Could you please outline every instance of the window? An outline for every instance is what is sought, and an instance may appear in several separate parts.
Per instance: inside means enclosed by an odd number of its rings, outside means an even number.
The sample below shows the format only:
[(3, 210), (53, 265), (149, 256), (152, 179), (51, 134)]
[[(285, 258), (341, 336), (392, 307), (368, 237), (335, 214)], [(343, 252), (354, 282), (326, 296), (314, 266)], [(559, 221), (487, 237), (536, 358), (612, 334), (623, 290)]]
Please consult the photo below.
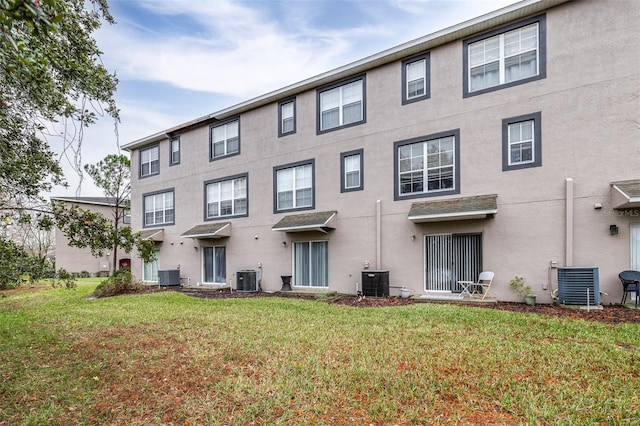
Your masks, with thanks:
[(210, 160), (212, 160), (227, 156), (239, 154), (240, 150), (239, 123), (239, 119), (235, 119), (219, 125), (211, 126), (210, 131)]
[(170, 165), (175, 165), (180, 163), (180, 139), (179, 137), (175, 137), (170, 140)]
[(207, 284), (226, 284), (226, 249), (223, 245), (219, 247), (202, 247), (203, 257), (203, 282)]
[(144, 196), (144, 226), (152, 226), (164, 224), (174, 224), (174, 193), (172, 189), (171, 191), (145, 195)]
[(142, 281), (147, 282), (158, 282), (158, 277), (159, 261), (160, 251), (156, 250), (154, 258), (152, 261), (143, 263), (143, 268)]
[(459, 165), (459, 130), (451, 131), (394, 143), (395, 157), (394, 166), (396, 179), (395, 186), (395, 199), (423, 197), (456, 194), (460, 192), (458, 163)]
[(504, 119), (502, 123), (503, 141), (503, 171), (541, 166), (541, 112), (511, 118)]
[(222, 217), (239, 216), (246, 216), (248, 211), (247, 185), (248, 177), (246, 174), (236, 176), (213, 181), (205, 182), (206, 206), (205, 219), (213, 219)]
[(144, 177), (157, 174), (159, 173), (159, 145), (154, 146), (140, 150), (140, 177)]
[(279, 103), (279, 137), (284, 136), (288, 134), (292, 134), (296, 132), (296, 119), (295, 121), (296, 108), (295, 99)]
[(124, 210), (122, 218), (123, 224), (131, 224), (131, 212), (128, 208)]
[(328, 287), (328, 241), (312, 241), (310, 242), (294, 242), (293, 250), (294, 285), (300, 287)]
[(403, 105), (425, 99), (430, 98), (429, 75), (429, 54), (425, 54), (405, 60), (402, 64), (403, 69), (402, 74), (402, 89), (403, 97), (402, 101)]
[(341, 154), (341, 192), (346, 192), (359, 190), (363, 190), (363, 149), (342, 153)]
[(317, 99), (319, 115), (318, 120), (318, 133), (333, 130), (342, 127), (359, 124), (365, 122), (365, 77), (362, 76), (347, 82), (321, 89), (318, 92)]
[(314, 207), (314, 160), (309, 160), (304, 162), (287, 165), (274, 168), (274, 179), (275, 185), (274, 198), (275, 212), (286, 210), (303, 209), (309, 209)]
[(464, 41), (464, 97), (470, 96), (543, 78), (546, 76), (546, 43), (545, 16), (540, 16)]

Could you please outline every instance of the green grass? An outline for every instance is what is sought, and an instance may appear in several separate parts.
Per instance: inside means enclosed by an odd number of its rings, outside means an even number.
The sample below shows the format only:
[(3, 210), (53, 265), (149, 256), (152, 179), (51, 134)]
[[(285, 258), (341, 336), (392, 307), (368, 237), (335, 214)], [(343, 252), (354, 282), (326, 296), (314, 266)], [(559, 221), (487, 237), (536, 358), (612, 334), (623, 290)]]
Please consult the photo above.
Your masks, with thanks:
[(194, 299), (172, 291), (85, 301), (98, 283), (81, 280), (77, 290), (55, 289), (0, 298), (0, 425), (83, 424), (447, 424), (640, 424), (640, 324), (617, 325), (440, 304), (420, 304), (388, 308), (352, 308), (305, 300), (270, 298), (212, 300)]

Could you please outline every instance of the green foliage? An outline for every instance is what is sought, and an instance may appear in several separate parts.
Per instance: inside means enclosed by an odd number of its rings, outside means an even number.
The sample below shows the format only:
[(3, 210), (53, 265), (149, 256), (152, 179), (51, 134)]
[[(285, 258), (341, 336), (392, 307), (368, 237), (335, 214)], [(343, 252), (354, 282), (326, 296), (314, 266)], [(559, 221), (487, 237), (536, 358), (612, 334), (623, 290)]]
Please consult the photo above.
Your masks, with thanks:
[(105, 111), (117, 120), (118, 114), (113, 96), (117, 83), (116, 77), (105, 69), (100, 60), (100, 52), (92, 35), (104, 21), (114, 23), (105, 0), (0, 0), (0, 151), (2, 155), (0, 166), (0, 208), (16, 205), (24, 197), (37, 197), (63, 181), (63, 173), (45, 138), (45, 124), (63, 117), (70, 119), (83, 126), (93, 123), (97, 115), (87, 106), (92, 105), (96, 108), (106, 104)]
[(52, 287), (57, 288), (75, 289), (77, 287), (76, 278), (74, 275), (62, 268), (57, 271), (53, 280), (52, 281)]
[(136, 292), (145, 288), (145, 286), (139, 282), (135, 280), (128, 269), (122, 269), (117, 271), (110, 277), (102, 281), (96, 288), (94, 294), (97, 297), (107, 297)]
[(516, 293), (519, 297), (523, 298), (530, 293), (531, 289), (530, 285), (525, 284), (524, 278), (521, 276), (515, 276), (510, 282), (510, 286)]
[(22, 283), (23, 275), (29, 271), (30, 259), (24, 248), (12, 242), (0, 237), (0, 289), (9, 289), (18, 287)]

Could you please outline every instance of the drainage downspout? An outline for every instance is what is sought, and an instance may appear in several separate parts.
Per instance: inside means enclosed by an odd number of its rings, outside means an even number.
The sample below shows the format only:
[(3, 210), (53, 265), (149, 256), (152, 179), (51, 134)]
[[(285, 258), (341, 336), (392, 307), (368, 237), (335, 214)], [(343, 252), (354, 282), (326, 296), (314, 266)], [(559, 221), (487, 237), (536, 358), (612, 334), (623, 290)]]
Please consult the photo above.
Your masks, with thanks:
[(382, 266), (381, 263), (381, 201), (377, 199), (376, 204), (376, 270), (380, 270)]
[(565, 201), (566, 207), (565, 215), (566, 213), (565, 254), (565, 266), (573, 266), (573, 257), (574, 227), (574, 205), (573, 201), (574, 197), (573, 178), (566, 178), (566, 197)]

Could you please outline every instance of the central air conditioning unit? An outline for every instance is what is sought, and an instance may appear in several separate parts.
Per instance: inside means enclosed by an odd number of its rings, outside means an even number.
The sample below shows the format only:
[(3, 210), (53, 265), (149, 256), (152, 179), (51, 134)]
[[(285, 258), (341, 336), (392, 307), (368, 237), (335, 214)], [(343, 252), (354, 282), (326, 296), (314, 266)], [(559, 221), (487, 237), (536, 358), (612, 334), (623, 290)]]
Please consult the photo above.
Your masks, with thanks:
[(576, 305), (591, 306), (600, 304), (599, 279), (599, 271), (598, 267), (559, 267), (557, 271), (558, 277), (558, 298), (560, 303), (568, 305)]
[(382, 271), (366, 270), (362, 272), (362, 291), (364, 296), (375, 297), (382, 297), (389, 296), (389, 271)]
[(236, 273), (236, 291), (241, 292), (255, 292), (260, 290), (260, 277), (259, 271), (253, 270), (241, 270)]
[(159, 286), (180, 286), (180, 270), (176, 269), (172, 270), (158, 270), (158, 282)]

